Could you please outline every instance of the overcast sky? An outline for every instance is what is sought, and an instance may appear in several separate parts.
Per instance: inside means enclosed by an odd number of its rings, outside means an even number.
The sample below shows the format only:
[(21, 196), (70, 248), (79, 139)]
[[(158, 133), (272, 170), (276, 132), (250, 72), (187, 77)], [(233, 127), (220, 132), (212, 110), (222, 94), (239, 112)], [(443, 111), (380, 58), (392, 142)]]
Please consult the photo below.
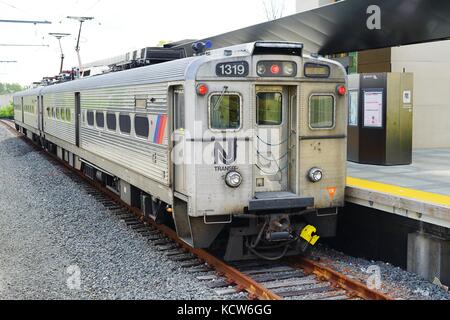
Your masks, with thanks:
[[(51, 32), (59, 32), (72, 33), (70, 37), (63, 39), (63, 48), (66, 54), (65, 69), (78, 65), (75, 50), (78, 22), (66, 19), (67, 16), (95, 16), (95, 21), (86, 22), (83, 28), (81, 40), (81, 56), (84, 63), (109, 57), (147, 46), (155, 46), (161, 39), (174, 41), (190, 38), (204, 38), (266, 21), (263, 0), (107, 0), (0, 0), (0, 19), (45, 20), (51, 21), (52, 25), (29, 25), (0, 23), (0, 44), (44, 44), (50, 47), (8, 47), (0, 46), (0, 60), (18, 60), (17, 64), (0, 64), (0, 82), (16, 82), (26, 85), (39, 80), (44, 76), (53, 76), (59, 72), (60, 54), (57, 40), (47, 35)], [(285, 3), (284, 15), (293, 14), (295, 10), (295, 0), (275, 0)]]

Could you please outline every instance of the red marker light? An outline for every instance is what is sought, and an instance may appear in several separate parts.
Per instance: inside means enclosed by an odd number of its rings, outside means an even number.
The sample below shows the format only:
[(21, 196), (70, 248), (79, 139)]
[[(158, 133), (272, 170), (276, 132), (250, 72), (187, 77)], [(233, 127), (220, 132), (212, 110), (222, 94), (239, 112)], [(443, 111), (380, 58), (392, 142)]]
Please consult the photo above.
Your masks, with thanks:
[(280, 67), (277, 65), (275, 64), (271, 66), (271, 73), (274, 74), (279, 74), (280, 72)]
[(199, 84), (197, 87), (197, 94), (203, 96), (205, 96), (208, 92), (208, 87), (204, 84)]
[(341, 96), (345, 96), (347, 92), (347, 90), (345, 86), (338, 86), (337, 91), (337, 93)]

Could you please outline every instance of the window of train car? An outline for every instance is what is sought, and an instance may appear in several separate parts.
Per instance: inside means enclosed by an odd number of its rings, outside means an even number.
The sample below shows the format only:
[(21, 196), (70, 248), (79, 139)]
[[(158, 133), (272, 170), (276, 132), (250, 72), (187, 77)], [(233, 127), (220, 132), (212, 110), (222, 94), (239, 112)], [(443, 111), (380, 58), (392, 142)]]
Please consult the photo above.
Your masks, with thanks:
[(175, 120), (175, 129), (177, 130), (181, 130), (185, 129), (185, 106), (184, 91), (180, 90), (176, 90), (174, 93), (174, 104), (176, 109)]
[(107, 126), (108, 130), (115, 131), (116, 131), (117, 127), (116, 116), (114, 113), (107, 113)]
[(53, 119), (56, 119), (56, 112), (55, 108), (52, 108), (52, 115)]
[(71, 110), (72, 109), (68, 108), (66, 110), (66, 121), (67, 121), (71, 123), (72, 121)]
[(131, 120), (129, 115), (127, 115), (121, 114), (119, 117), (119, 122), (120, 132), (124, 134), (130, 134), (131, 132)]
[(61, 115), (60, 108), (56, 108), (56, 118), (59, 120), (61, 120)]
[(94, 126), (94, 112), (92, 111), (87, 111), (87, 122), (89, 126)]
[(210, 128), (217, 130), (239, 130), (241, 127), (241, 97), (236, 94), (214, 94), (210, 96), (209, 105), (210, 103)]
[(51, 110), (48, 106), (46, 110), (47, 110), (47, 118), (51, 118)]
[(310, 97), (309, 107), (309, 111), (310, 129), (333, 129), (335, 126), (335, 99), (333, 95), (315, 94)]
[(60, 113), (61, 111), (61, 119), (62, 121), (66, 121), (66, 108), (61, 108)]
[(145, 138), (147, 139), (149, 136), (149, 122), (147, 117), (145, 116), (136, 115), (134, 120), (135, 126), (135, 132), (138, 137)]
[(282, 94), (278, 92), (261, 92), (257, 94), (257, 121), (258, 125), (263, 126), (277, 126), (282, 124)]
[(99, 128), (103, 129), (105, 125), (105, 121), (104, 114), (103, 112), (97, 111), (96, 114), (96, 122), (97, 128)]

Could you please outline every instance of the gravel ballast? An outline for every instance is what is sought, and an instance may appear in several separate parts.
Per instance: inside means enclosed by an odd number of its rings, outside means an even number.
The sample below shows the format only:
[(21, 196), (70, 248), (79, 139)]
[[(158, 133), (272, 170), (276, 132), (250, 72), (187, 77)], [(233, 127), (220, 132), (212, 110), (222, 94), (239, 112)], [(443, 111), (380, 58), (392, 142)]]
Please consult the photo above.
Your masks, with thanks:
[[(198, 281), (195, 274), (190, 274), (159, 252), (142, 237), (112, 215), (99, 203), (85, 192), (82, 187), (62, 172), (60, 168), (51, 164), (38, 152), (23, 141), (13, 136), (4, 126), (0, 124), (0, 299), (184, 299), (221, 299), (203, 282)], [(79, 271), (81, 282), (76, 282)]]
[[(312, 258), (319, 260), (323, 265), (327, 266), (331, 269), (335, 270), (363, 283), (370, 284), (384, 293), (393, 298), (401, 300), (450, 300), (450, 293), (445, 289), (426, 280), (415, 274), (406, 271), (387, 263), (376, 261), (369, 261), (364, 259), (352, 257), (324, 246), (319, 245), (312, 254)], [(378, 276), (379, 282), (374, 278)]]

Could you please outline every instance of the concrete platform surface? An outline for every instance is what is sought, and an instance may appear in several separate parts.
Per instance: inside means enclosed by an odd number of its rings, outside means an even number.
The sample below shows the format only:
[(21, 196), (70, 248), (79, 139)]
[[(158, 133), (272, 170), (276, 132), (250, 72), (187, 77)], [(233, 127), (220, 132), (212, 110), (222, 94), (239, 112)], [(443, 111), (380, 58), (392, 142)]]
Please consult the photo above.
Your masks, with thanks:
[(385, 166), (365, 165), (348, 162), (346, 201), (352, 203), (383, 211), (392, 213), (442, 227), (450, 228), (450, 149), (436, 149), (432, 150), (418, 150), (413, 153), (413, 165), (403, 166)]
[(364, 165), (348, 162), (348, 176), (355, 178), (373, 181), (385, 184), (398, 186), (415, 190), (443, 195), (450, 196), (450, 149), (433, 149), (429, 150), (416, 150), (413, 154), (413, 164), (408, 166), (395, 166), (391, 167), (368, 165)]

